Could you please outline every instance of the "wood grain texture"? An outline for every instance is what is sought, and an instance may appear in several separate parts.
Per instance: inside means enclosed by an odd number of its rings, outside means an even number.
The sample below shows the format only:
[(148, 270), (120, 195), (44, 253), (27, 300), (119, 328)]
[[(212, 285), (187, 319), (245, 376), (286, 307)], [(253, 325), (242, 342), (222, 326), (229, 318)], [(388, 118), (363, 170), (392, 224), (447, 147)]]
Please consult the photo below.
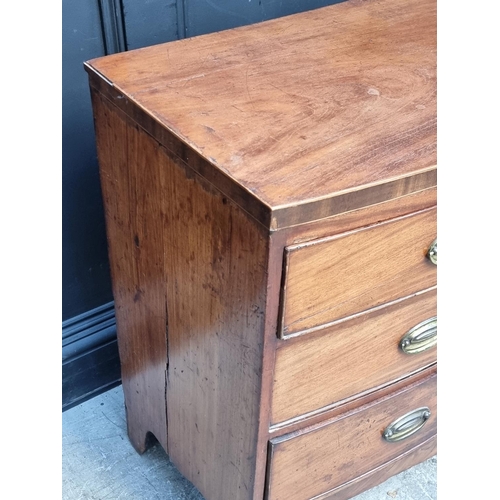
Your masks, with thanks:
[(356, 410), (357, 408), (371, 404), (375, 401), (389, 397), (393, 394), (404, 390), (407, 386), (418, 382), (427, 378), (436, 371), (437, 363), (409, 376), (396, 381), (388, 386), (383, 386), (371, 391), (362, 393), (344, 400), (338, 404), (331, 405), (316, 412), (312, 412), (282, 423), (271, 425), (269, 429), (269, 440), (292, 434), (300, 434), (304, 428), (311, 428), (321, 424), (326, 421), (331, 421), (339, 416)]
[[(164, 246), (166, 258), (167, 296), (169, 323), (168, 378), (167, 382), (168, 450), (171, 459), (183, 475), (191, 481), (207, 499), (232, 500), (263, 498), (254, 489), (259, 434), (261, 381), (263, 367), (268, 247), (269, 235), (239, 208), (161, 147), (158, 159), (160, 174), (159, 180), (165, 201), (165, 217)], [(153, 140), (148, 138), (150, 145), (144, 147), (153, 148)], [(260, 448), (265, 449), (266, 434)]]
[(306, 242), (321, 238), (333, 236), (351, 230), (368, 226), (394, 218), (421, 211), (437, 205), (437, 188), (433, 187), (381, 203), (340, 214), (307, 224), (290, 227), (274, 233), (284, 235), (284, 246), (288, 246)]
[(122, 379), (126, 405), (129, 436), (134, 447), (141, 453), (146, 449), (148, 432), (152, 432), (168, 453), (165, 396), (165, 384), (167, 365), (167, 335), (166, 284), (163, 231), (164, 209), (162, 205), (163, 193), (158, 181), (160, 168), (158, 148), (144, 148), (137, 127), (127, 122), (106, 99), (95, 92), (92, 93), (103, 198), (105, 207), (107, 235), (112, 278)]
[[(340, 497), (377, 483), (376, 470), (386, 474), (424, 456), (435, 433), (435, 375), (435, 351), (403, 360), (394, 346), (406, 330), (435, 313), (436, 268), (424, 256), (436, 233), (436, 9), (435, 0), (352, 0), (346, 3), (255, 25), (110, 56), (86, 63), (92, 88), (108, 233), (129, 434), (139, 452), (148, 445), (148, 432), (156, 436), (178, 469), (209, 500), (223, 500), (302, 499), (326, 494)], [(432, 407), (433, 416), (418, 435), (395, 445), (381, 441), (381, 429), (400, 415), (424, 403)]]
[(243, 208), (251, 213), (266, 212), (266, 221), (274, 229), (318, 219), (434, 186), (436, 181), (436, 0), (369, 0), (362, 2), (356, 0), (250, 26), (137, 50), (91, 61), (86, 67), (104, 76), (120, 105), (128, 101), (204, 160), (203, 167), (211, 179), (229, 180), (224, 192), (231, 198), (233, 191), (250, 193)]
[[(434, 375), (424, 380), (406, 387), (403, 391), (382, 399), (309, 429), (305, 429), (300, 433), (280, 437), (271, 441), (271, 454), (269, 474), (269, 500), (302, 500), (323, 494), (388, 463), (427, 441), (436, 434), (436, 376)], [(415, 409), (423, 406), (430, 407), (431, 417), (418, 432), (404, 440), (392, 443), (386, 442), (382, 436), (383, 430), (397, 418)]]
[(274, 378), (272, 412), (272, 423), (279, 423), (328, 406), (390, 384), (436, 362), (436, 347), (415, 355), (404, 354), (399, 347), (399, 343), (404, 334), (414, 326), (427, 319), (436, 316), (436, 290), (433, 289), (387, 307), (383, 307), (374, 312), (311, 334), (280, 342), (276, 355)]
[(279, 335), (284, 338), (324, 326), (390, 301), (398, 299), (435, 285), (437, 280), (436, 267), (426, 257), (429, 246), (436, 237), (436, 208), (431, 208), (416, 214), (412, 214), (344, 234), (287, 247), (285, 251), (285, 274), (282, 295), (282, 315)]
[[(253, 499), (258, 442), (265, 455), (267, 432), (259, 439), (261, 384), (267, 280), (268, 233), (226, 197), (176, 159), (98, 94), (94, 94), (100, 158), (107, 211), (109, 239), (117, 313), (117, 323), (129, 435), (139, 452), (145, 451), (149, 431), (156, 436), (176, 466), (209, 499)], [(262, 498), (266, 456), (258, 466), (262, 469), (261, 490), (254, 498)]]
[(394, 459), (347, 483), (324, 494), (315, 497), (314, 500), (348, 500), (368, 489), (373, 488), (395, 475), (436, 455), (437, 451), (437, 437), (433, 436), (426, 441)]

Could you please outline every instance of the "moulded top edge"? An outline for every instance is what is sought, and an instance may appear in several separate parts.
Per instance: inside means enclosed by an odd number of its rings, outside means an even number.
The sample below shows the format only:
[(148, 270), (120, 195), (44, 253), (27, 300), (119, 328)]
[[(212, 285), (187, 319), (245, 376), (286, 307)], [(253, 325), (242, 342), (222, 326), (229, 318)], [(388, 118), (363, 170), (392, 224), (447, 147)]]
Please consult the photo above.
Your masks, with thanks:
[(148, 131), (178, 151), (191, 150), (197, 158), (187, 163), (209, 180), (241, 204), (255, 205), (261, 213), (257, 218), (268, 227), (280, 228), (390, 199), (436, 185), (436, 0), (368, 0), (363, 2), (351, 1), (244, 27), (153, 46), (91, 60), (85, 66), (111, 90), (126, 97), (119, 105)]

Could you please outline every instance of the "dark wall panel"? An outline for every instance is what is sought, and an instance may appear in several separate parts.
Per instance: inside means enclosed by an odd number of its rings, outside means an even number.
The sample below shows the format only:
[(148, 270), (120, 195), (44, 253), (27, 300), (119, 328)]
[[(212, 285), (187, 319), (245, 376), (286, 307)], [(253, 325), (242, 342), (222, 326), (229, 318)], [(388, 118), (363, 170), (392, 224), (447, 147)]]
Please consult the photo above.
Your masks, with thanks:
[(104, 55), (104, 50), (98, 2), (62, 0), (62, 50), (62, 93), (62, 178), (63, 206), (62, 234), (63, 320), (112, 300), (103, 214), (94, 137), (92, 112), (87, 78), (82, 61)]
[(333, 4), (344, 0), (183, 0), (185, 7), (186, 36), (193, 36), (254, 23)]
[(123, 0), (123, 10), (125, 23), (127, 46), (129, 50), (174, 40), (178, 38), (177, 21), (177, 0), (151, 0), (147, 1), (127, 0)]

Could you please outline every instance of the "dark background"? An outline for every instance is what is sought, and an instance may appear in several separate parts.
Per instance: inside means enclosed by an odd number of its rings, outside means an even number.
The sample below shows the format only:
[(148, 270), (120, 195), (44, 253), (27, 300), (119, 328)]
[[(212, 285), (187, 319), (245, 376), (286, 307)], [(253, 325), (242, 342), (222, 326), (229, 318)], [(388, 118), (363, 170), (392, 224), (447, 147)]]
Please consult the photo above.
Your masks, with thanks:
[(62, 236), (63, 388), (63, 410), (68, 408), (120, 383), (119, 365), (103, 210), (100, 189), (90, 97), (86, 73), (83, 68), (83, 61), (109, 54), (249, 24), (336, 3), (343, 0), (62, 0), (63, 47), (62, 62), (62, 110), (62, 152), (63, 232)]

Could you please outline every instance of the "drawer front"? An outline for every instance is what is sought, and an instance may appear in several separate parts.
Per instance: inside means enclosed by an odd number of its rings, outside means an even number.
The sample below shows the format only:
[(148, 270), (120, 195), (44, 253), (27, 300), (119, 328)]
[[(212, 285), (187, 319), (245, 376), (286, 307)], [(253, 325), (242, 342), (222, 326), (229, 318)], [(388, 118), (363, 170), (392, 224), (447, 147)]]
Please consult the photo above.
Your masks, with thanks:
[(436, 207), (339, 235), (285, 248), (284, 280), (281, 295), (281, 311), (279, 336), (284, 338), (333, 324), (353, 315), (368, 311), (372, 308), (418, 292), (436, 285), (437, 279), (436, 267), (426, 255), (436, 236)]
[(436, 433), (436, 375), (432, 375), (396, 393), (314, 427), (303, 431), (298, 435), (294, 433), (271, 440), (268, 473), (268, 500), (305, 500), (343, 488), (346, 484), (411, 452), (434, 437)]
[(436, 288), (367, 314), (311, 334), (282, 342), (276, 353), (272, 406), (272, 423), (276, 424), (323, 408), (356, 395), (389, 384), (436, 362), (437, 320), (424, 324), (415, 335), (425, 339), (420, 344), (413, 342), (417, 352), (404, 352), (401, 342), (415, 331), (414, 327), (436, 317)]

